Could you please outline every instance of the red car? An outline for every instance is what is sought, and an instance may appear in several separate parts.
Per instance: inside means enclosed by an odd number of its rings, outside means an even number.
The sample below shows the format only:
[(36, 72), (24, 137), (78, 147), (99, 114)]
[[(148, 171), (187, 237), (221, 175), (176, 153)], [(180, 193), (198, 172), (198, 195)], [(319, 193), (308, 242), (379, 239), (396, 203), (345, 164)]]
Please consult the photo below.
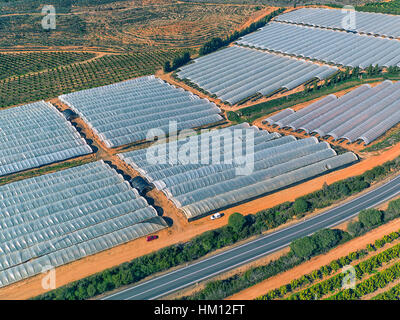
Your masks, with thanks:
[(155, 240), (158, 239), (158, 235), (150, 235), (152, 236), (147, 236), (146, 240), (149, 241)]

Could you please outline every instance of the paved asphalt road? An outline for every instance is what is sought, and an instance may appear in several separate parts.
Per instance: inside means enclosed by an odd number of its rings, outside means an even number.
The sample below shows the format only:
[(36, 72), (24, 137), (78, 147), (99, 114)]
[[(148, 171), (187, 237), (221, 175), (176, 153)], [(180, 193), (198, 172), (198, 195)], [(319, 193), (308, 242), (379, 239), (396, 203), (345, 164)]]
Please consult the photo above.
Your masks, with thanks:
[(378, 188), (374, 189), (363, 195), (325, 212), (275, 232), (265, 235), (245, 244), (238, 246), (176, 270), (157, 277), (108, 296), (102, 299), (109, 300), (115, 300), (156, 299), (193, 284), (262, 257), (287, 246), (295, 239), (309, 235), (320, 229), (337, 225), (354, 216), (360, 211), (367, 208), (375, 206), (395, 196), (400, 193), (400, 175)]

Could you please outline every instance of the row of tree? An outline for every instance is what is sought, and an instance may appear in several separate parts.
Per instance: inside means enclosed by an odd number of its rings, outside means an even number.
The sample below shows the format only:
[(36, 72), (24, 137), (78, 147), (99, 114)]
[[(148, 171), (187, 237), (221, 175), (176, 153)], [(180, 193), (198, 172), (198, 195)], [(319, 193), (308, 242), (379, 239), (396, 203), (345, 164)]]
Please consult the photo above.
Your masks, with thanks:
[[(335, 276), (303, 290), (292, 295), (289, 299), (300, 300), (312, 300), (333, 292), (340, 288), (344, 274), (339, 274)], [(355, 266), (356, 276), (359, 280), (365, 275), (371, 274), (376, 268), (389, 261), (398, 257), (400, 253), (400, 245), (389, 249), (362, 262)], [(377, 210), (371, 209), (360, 212), (359, 217), (359, 222), (371, 226), (363, 231), (367, 232), (383, 223), (383, 217), (386, 212), (381, 212)], [(374, 251), (378, 249), (400, 237), (400, 232), (395, 232), (380, 239), (376, 240), (374, 244), (367, 245), (367, 251)], [(341, 291), (336, 295), (331, 299), (346, 299), (352, 297), (360, 297), (368, 293), (365, 289), (365, 285), (360, 285), (360, 291), (348, 289)], [(355, 260), (354, 257), (348, 257), (344, 260), (335, 262), (336, 266), (331, 263), (329, 266), (331, 270), (336, 271)], [(395, 200), (390, 203), (390, 208), (386, 211), (395, 210), (389, 214), (393, 218), (400, 216), (400, 200)], [(263, 299), (268, 299), (272, 297), (277, 297), (277, 292), (271, 293), (270, 291)], [(298, 289), (301, 286), (291, 286), (290, 290)]]
[(330, 298), (330, 300), (354, 300), (359, 299), (365, 295), (370, 294), (374, 292), (380, 288), (384, 288), (389, 284), (400, 278), (400, 263), (396, 263), (396, 264), (382, 271), (375, 274), (369, 278), (363, 281), (356, 285), (355, 289), (347, 289), (338, 293)]
[(166, 61), (164, 65), (164, 72), (170, 72), (175, 70), (181, 67), (187, 63), (191, 60), (191, 57), (189, 52), (184, 52), (183, 54), (178, 56), (173, 59), (172, 63), (172, 65), (170, 61)]
[(379, 294), (372, 298), (372, 300), (399, 300), (400, 296), (400, 284), (398, 284), (393, 287), (385, 292)]

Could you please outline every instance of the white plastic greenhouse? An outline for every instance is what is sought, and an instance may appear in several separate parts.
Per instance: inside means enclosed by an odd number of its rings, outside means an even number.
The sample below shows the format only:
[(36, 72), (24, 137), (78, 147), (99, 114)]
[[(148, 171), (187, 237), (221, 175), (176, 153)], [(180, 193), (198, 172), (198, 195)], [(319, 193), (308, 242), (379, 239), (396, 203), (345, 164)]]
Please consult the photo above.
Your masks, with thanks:
[(154, 128), (163, 130), (167, 134), (171, 121), (177, 121), (177, 130), (200, 127), (221, 121), (221, 111), (217, 106), (206, 99), (202, 99), (195, 95), (180, 88), (175, 87), (153, 76), (147, 76), (106, 86), (75, 92), (58, 97), (82, 118), (108, 147), (116, 147), (138, 141), (145, 140), (149, 130)]
[(346, 139), (350, 142), (361, 140), (368, 144), (375, 140), (387, 131), (400, 122), (400, 82), (392, 83), (389, 79), (372, 88), (369, 84), (365, 84), (339, 98), (333, 95), (331, 95), (295, 112), (284, 110), (271, 117), (265, 119), (263, 122), (271, 125), (275, 124), (281, 127), (289, 127), (295, 130), (301, 129), (309, 133), (315, 132), (322, 136), (331, 136), (335, 139)]
[(285, 89), (290, 90), (314, 78), (324, 79), (337, 71), (336, 67), (322, 66), (302, 60), (281, 56), (260, 51), (237, 46), (233, 46), (205, 56), (195, 59), (195, 63), (184, 66), (177, 74), (182, 79), (188, 79), (211, 94), (215, 94), (221, 100), (233, 104), (258, 93), (262, 95), (269, 95), (280, 89)]
[(346, 15), (350, 17), (350, 12), (353, 12), (354, 16), (355, 26), (354, 31), (361, 33), (391, 37), (396, 38), (400, 37), (400, 16), (395, 15), (354, 11), (344, 11), (337, 9), (313, 8), (302, 8), (300, 9), (285, 13), (275, 18), (276, 21), (299, 24), (336, 29), (346, 30), (346, 24), (343, 24), (343, 19)]
[(92, 153), (91, 149), (86, 143), (73, 126), (68, 122), (56, 108), (49, 103), (42, 101), (25, 105), (0, 111), (0, 176), (9, 174), (33, 168), (87, 154)]
[[(224, 130), (232, 134), (236, 129), (245, 132), (253, 131), (254, 136), (252, 140), (253, 150), (252, 154), (253, 169), (247, 174), (239, 175), (236, 169), (242, 165), (233, 162), (229, 163), (222, 161), (234, 147), (239, 147), (243, 155), (247, 148), (248, 140), (244, 140), (236, 136), (229, 142), (221, 140), (219, 146), (210, 142), (209, 147), (198, 151), (199, 158), (207, 154), (211, 160), (213, 154), (217, 153), (221, 160), (218, 164), (212, 161), (205, 163), (183, 163), (179, 161), (173, 164), (169, 163), (154, 163), (149, 160), (149, 149), (137, 150), (117, 155), (123, 160), (137, 170), (167, 196), (176, 206), (182, 210), (188, 219), (193, 219), (265, 194), (350, 164), (357, 160), (357, 156), (350, 152), (339, 155), (325, 142), (319, 142), (315, 137), (299, 140), (292, 136), (281, 137), (278, 133), (269, 133), (254, 127), (250, 127), (246, 122), (232, 127), (213, 131), (218, 132)], [(178, 150), (189, 141), (180, 139), (176, 144)], [(169, 142), (164, 150), (171, 150)], [(172, 151), (172, 159), (179, 153)], [(209, 133), (207, 137), (210, 141), (213, 134)]]
[(98, 161), (69, 169), (0, 186), (0, 209), (2, 214), (0, 220), (0, 286), (4, 286), (41, 273), (46, 266), (56, 267), (96, 253), (165, 228), (167, 224), (137, 191), (117, 173), (102, 161)]
[(384, 67), (400, 65), (400, 43), (398, 40), (344, 32), (292, 24), (277, 22), (273, 22), (268, 24), (260, 30), (245, 36), (237, 41), (237, 44), (271, 51), (299, 57), (312, 59), (344, 66), (365, 68), (371, 65), (376, 65)]

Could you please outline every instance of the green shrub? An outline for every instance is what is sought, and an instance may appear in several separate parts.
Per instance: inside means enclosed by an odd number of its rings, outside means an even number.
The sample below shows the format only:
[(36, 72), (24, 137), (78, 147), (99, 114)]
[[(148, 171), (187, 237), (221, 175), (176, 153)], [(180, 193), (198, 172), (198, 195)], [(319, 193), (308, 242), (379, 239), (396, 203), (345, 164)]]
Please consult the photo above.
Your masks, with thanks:
[(290, 245), (290, 247), (293, 252), (297, 257), (302, 258), (308, 258), (312, 256), (317, 250), (318, 246), (315, 241), (312, 237), (305, 237), (293, 241)]
[(350, 222), (347, 227), (347, 231), (353, 236), (357, 236), (361, 234), (363, 229), (363, 225), (362, 223), (358, 221), (353, 221), (355, 222)]
[(336, 246), (341, 241), (342, 237), (341, 231), (334, 229), (322, 229), (313, 234), (312, 237), (317, 245), (320, 252), (326, 251)]
[(359, 215), (359, 220), (362, 224), (363, 225), (367, 227), (371, 227), (376, 226), (382, 223), (383, 217), (383, 215), (381, 211), (376, 209), (365, 209), (367, 210), (362, 210)]
[(307, 212), (309, 208), (309, 203), (305, 200), (301, 198), (297, 198), (299, 199), (296, 199), (293, 205), (293, 209), (296, 215), (297, 214), (301, 214)]
[(238, 213), (234, 213), (229, 217), (228, 221), (228, 225), (232, 228), (235, 233), (240, 233), (243, 229), (246, 224), (246, 219), (242, 214)]

